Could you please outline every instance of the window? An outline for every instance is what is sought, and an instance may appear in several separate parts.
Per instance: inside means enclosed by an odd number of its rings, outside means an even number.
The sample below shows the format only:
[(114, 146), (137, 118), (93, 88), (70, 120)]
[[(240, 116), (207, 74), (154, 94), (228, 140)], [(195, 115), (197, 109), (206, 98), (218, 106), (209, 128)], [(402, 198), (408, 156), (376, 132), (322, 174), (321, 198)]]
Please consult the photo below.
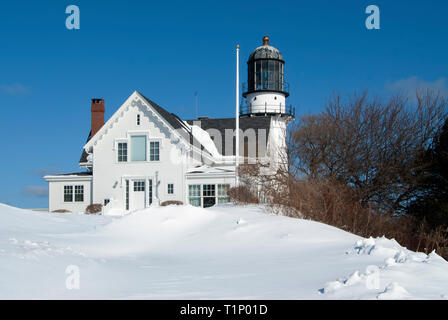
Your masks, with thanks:
[(73, 200), (73, 186), (64, 186), (64, 202), (72, 202)]
[(201, 189), (200, 191), (201, 186), (198, 184), (196, 185), (189, 185), (189, 203), (194, 206), (200, 207), (201, 205)]
[(127, 143), (118, 143), (118, 162), (127, 162)]
[(145, 191), (145, 182), (143, 181), (134, 181), (134, 191)]
[(137, 124), (139, 127), (140, 123), (140, 114), (138, 114), (137, 117)]
[(146, 136), (131, 136), (131, 161), (146, 161)]
[(155, 141), (151, 141), (153, 142), (150, 142), (150, 161), (158, 161), (160, 160), (159, 153), (160, 145), (159, 147), (159, 142)]
[(78, 185), (76, 186), (75, 187), (75, 202), (83, 202), (84, 200), (84, 186), (82, 185)]
[(168, 184), (168, 194), (174, 194), (174, 184)]
[(149, 199), (149, 204), (151, 205), (153, 201), (153, 186), (152, 181), (150, 178), (148, 187)]
[(204, 197), (208, 197), (212, 196), (215, 197), (215, 185), (213, 184), (204, 184), (203, 187), (203, 195)]
[(203, 187), (203, 207), (205, 208), (213, 206), (216, 202), (215, 191), (215, 184), (204, 184)]
[(255, 62), (256, 64), (255, 78), (256, 84), (255, 89), (261, 89), (261, 61), (257, 61)]
[(230, 201), (228, 194), (228, 191), (230, 187), (230, 185), (228, 184), (218, 184), (218, 204), (231, 202)]
[(126, 210), (129, 210), (129, 180), (126, 180)]
[(268, 89), (268, 61), (266, 60), (262, 60), (262, 89)]

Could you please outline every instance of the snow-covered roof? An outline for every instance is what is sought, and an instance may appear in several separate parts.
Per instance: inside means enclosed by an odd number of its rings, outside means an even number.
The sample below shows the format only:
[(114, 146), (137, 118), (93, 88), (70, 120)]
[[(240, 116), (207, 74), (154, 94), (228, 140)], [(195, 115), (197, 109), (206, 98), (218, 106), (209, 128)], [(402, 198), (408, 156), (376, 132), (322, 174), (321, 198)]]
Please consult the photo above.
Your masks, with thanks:
[[(226, 161), (235, 156), (235, 143), (227, 143), (227, 145), (232, 146), (231, 150), (226, 150), (226, 129), (235, 130), (235, 118), (205, 119), (200, 120), (200, 126), (195, 122), (199, 120), (181, 120), (177, 115), (169, 112), (157, 104), (140, 93), (135, 92), (149, 105), (174, 129), (184, 133), (181, 135), (192, 145), (204, 150), (219, 161)], [(240, 117), (240, 128), (244, 133), (249, 129), (254, 129), (258, 146), (259, 134), (265, 134), (265, 141), (266, 144), (270, 127), (271, 117), (267, 116), (258, 116), (256, 117)], [(206, 130), (216, 130), (221, 134), (221, 139), (214, 140)], [(89, 163), (88, 154), (83, 148), (83, 151), (79, 163), (84, 164)], [(89, 132), (86, 145), (94, 138)], [(233, 134), (230, 138), (234, 140)], [(264, 137), (260, 137), (262, 141)], [(110, 118), (107, 123), (111, 120)]]
[(202, 165), (204, 166), (201, 166), (193, 168), (187, 170), (187, 174), (198, 173), (206, 173), (210, 174), (217, 173), (233, 173), (235, 172), (235, 168), (231, 166), (229, 167), (211, 167), (206, 165)]
[(51, 180), (59, 180), (57, 181), (66, 180), (78, 180), (76, 181), (83, 180), (91, 180), (92, 178), (92, 172), (85, 171), (87, 172), (79, 172), (62, 174), (54, 175), (48, 175), (44, 176), (44, 179), (48, 181)]
[(249, 57), (249, 61), (257, 59), (273, 59), (284, 60), (282, 55), (278, 49), (272, 46), (268, 45), (263, 45), (256, 48)]

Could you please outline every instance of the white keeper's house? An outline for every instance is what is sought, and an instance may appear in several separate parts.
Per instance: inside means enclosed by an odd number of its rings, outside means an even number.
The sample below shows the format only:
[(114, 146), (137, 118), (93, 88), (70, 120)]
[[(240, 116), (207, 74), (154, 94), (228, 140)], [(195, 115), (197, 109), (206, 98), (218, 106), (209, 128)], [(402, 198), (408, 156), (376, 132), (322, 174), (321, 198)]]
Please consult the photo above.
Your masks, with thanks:
[[(44, 177), (49, 184), (49, 211), (66, 210), (73, 212), (84, 212), (89, 204), (103, 204), (103, 214), (121, 214), (170, 201), (204, 207), (208, 207), (230, 201), (226, 191), (236, 183), (236, 156), (235, 137), (237, 117), (216, 119), (204, 117), (193, 120), (183, 120), (135, 90), (110, 118), (104, 123), (105, 104), (103, 99), (92, 99), (91, 110), (91, 129), (79, 162), (82, 172), (57, 175), (49, 175)], [(280, 51), (269, 44), (269, 37), (264, 37), (262, 46), (255, 49), (248, 59), (248, 81), (243, 86), (242, 102), (239, 108), (239, 163), (254, 161), (268, 162), (273, 175), (285, 156), (286, 130), (288, 122), (294, 118), (294, 109), (285, 102), (289, 94), (287, 84), (284, 80), (284, 61)]]

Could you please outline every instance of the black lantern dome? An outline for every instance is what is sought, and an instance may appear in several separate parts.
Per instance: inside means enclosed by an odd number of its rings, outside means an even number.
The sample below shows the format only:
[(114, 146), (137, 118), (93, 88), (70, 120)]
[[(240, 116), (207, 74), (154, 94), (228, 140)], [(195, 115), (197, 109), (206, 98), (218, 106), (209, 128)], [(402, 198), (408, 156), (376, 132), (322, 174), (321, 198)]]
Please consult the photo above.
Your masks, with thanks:
[(249, 57), (247, 64), (248, 64), (248, 82), (243, 88), (243, 95), (245, 98), (248, 94), (260, 91), (278, 92), (284, 94), (287, 98), (289, 95), (287, 85), (284, 80), (284, 62), (283, 57), (279, 50), (269, 44), (269, 37), (265, 36), (263, 39), (263, 45), (255, 49)]

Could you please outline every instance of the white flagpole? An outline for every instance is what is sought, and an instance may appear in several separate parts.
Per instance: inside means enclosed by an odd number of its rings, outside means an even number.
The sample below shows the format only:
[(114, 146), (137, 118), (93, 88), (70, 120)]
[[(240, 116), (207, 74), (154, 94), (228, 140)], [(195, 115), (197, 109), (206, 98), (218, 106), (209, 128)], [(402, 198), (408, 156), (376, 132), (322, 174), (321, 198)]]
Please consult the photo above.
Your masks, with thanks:
[(238, 184), (238, 179), (237, 170), (239, 163), (239, 46), (237, 43), (236, 50), (236, 132), (235, 161), (235, 165), (236, 183), (236, 187)]

